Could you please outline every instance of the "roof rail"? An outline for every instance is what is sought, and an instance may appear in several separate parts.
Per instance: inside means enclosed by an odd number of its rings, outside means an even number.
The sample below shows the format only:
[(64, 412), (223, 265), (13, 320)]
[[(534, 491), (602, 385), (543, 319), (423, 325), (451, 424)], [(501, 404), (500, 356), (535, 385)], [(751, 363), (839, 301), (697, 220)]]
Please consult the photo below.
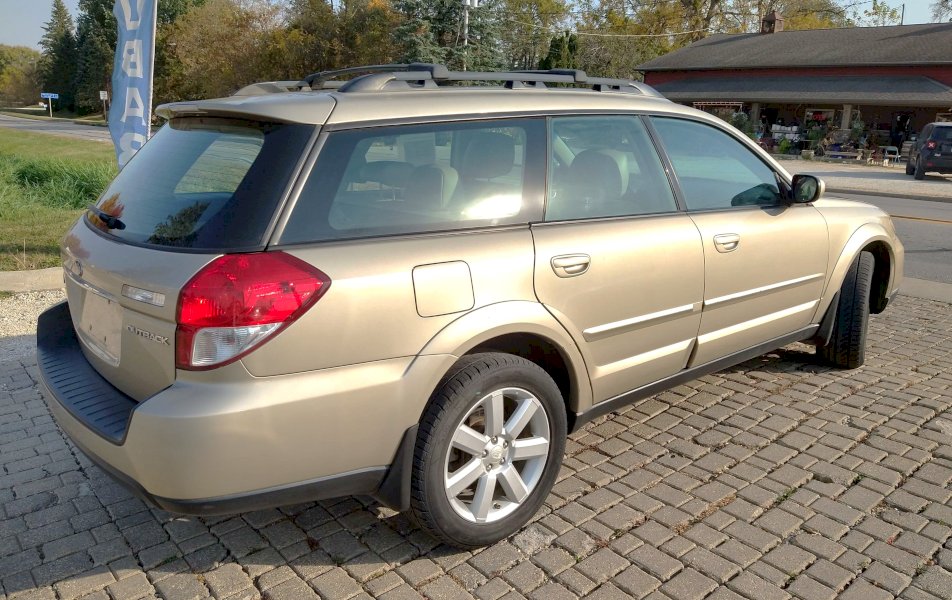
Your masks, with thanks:
[[(352, 79), (336, 88), (342, 92), (367, 92), (402, 89), (433, 88), (442, 83), (459, 82), (503, 82), (506, 88), (546, 88), (545, 83), (589, 86), (596, 91), (609, 91), (631, 93), (647, 96), (663, 98), (661, 94), (645, 84), (631, 80), (589, 77), (584, 71), (563, 69), (502, 72), (449, 71), (443, 64), (413, 63), (408, 65), (379, 65), (370, 69), (371, 73)], [(359, 72), (362, 68), (354, 68)]]
[[(387, 91), (418, 89), (434, 89), (443, 84), (458, 82), (500, 82), (508, 89), (525, 88), (546, 89), (546, 84), (587, 87), (595, 91), (629, 93), (652, 97), (663, 98), (661, 94), (646, 84), (626, 79), (591, 77), (581, 70), (563, 69), (486, 72), (450, 71), (445, 65), (429, 63), (411, 63), (407, 64), (388, 64), (360, 66), (314, 73), (307, 76), (299, 82), (284, 81), (253, 84), (239, 90), (235, 95), (244, 96), (300, 90), (334, 89), (345, 93)], [(359, 75), (354, 78), (343, 80), (337, 78), (343, 75)]]
[[(586, 85), (590, 85), (597, 91), (620, 91), (634, 93), (656, 97), (664, 97), (657, 90), (646, 84), (633, 80), (618, 78), (589, 77), (584, 71), (573, 69), (551, 69), (549, 70), (530, 70), (525, 72), (530, 73), (534, 73), (558, 75), (567, 75), (573, 77), (576, 84)], [(627, 89), (634, 88), (634, 91)]]

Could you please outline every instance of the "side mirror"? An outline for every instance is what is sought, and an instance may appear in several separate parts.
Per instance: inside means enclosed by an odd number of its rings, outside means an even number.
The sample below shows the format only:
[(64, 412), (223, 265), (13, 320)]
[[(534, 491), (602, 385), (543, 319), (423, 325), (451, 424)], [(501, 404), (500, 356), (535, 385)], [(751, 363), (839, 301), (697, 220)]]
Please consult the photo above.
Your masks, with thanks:
[(825, 191), (825, 184), (820, 178), (810, 175), (798, 174), (793, 176), (791, 200), (792, 203), (812, 203), (821, 197)]

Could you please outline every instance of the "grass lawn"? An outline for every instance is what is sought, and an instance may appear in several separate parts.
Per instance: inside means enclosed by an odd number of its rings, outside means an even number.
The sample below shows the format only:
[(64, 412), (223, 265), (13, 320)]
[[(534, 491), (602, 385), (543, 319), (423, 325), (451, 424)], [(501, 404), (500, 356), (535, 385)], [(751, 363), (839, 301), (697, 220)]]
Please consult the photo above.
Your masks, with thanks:
[(116, 172), (115, 154), (111, 144), (0, 128), (0, 270), (17, 270), (49, 267), (59, 265), (59, 243), (68, 228), (82, 212), (82, 208), (94, 202)]

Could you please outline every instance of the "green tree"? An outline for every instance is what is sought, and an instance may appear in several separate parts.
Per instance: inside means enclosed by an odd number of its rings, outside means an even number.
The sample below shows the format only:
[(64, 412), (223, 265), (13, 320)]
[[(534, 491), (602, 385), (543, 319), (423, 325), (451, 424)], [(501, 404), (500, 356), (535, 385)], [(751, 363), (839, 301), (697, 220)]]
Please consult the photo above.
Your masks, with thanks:
[(101, 111), (100, 90), (110, 90), (113, 62), (115, 54), (117, 31), (117, 23), (112, 11), (114, 3), (110, 0), (79, 0), (79, 16), (77, 20), (77, 59), (75, 89), (77, 110), (82, 113)]
[[(504, 68), (506, 62), (503, 55), (500, 41), (502, 28), (502, 4), (500, 0), (480, 0), (478, 7), (470, 8), (469, 13), (467, 44), (463, 45), (452, 34), (459, 29), (453, 27), (452, 20), (444, 38), (450, 50), (448, 59), (451, 67), (468, 69), (474, 71), (492, 71)], [(452, 19), (454, 14), (459, 12), (462, 21), (461, 3), (450, 0), (447, 3), (447, 18)]]
[(538, 68), (543, 70), (556, 69), (573, 69), (578, 68), (578, 61), (577, 57), (578, 49), (578, 36), (567, 31), (556, 37), (552, 38), (547, 55), (539, 61)]
[(648, 3), (640, 4), (632, 12), (626, 2), (616, 0), (612, 2), (594, 2), (585, 6), (578, 25), (578, 67), (593, 75), (613, 77), (641, 78), (637, 66), (646, 61), (671, 51), (689, 42), (690, 36), (675, 35), (671, 33), (684, 31), (683, 12), (680, 1), (657, 4)]
[(444, 63), (452, 69), (464, 69), (479, 71), (498, 69), (504, 64), (500, 35), (501, 23), (501, 0), (482, 0), (477, 7), (469, 8), (468, 35), (464, 36), (464, 8), (461, 0), (399, 0), (393, 5), (403, 18), (403, 22), (396, 32), (396, 39), (403, 44), (403, 60), (409, 62), (435, 62)]
[(892, 7), (883, 0), (873, 0), (871, 6), (862, 12), (862, 16), (858, 16), (857, 20), (861, 25), (872, 26), (881, 26), (896, 25), (900, 24), (901, 18), (900, 9)]
[(568, 23), (569, 14), (569, 4), (563, 0), (502, 0), (499, 12), (502, 27), (500, 37), (506, 62), (509, 66), (521, 69), (532, 69), (549, 53), (552, 40), (560, 35), (559, 31)]
[(952, 21), (952, 0), (936, 0), (931, 6), (933, 20), (939, 22), (947, 19)]
[(732, 0), (730, 4), (723, 12), (723, 21), (720, 28), (728, 32), (759, 32), (761, 19), (775, 10), (784, 17), (784, 30), (818, 29), (854, 26), (849, 16), (847, 9), (835, 0)]
[(683, 30), (693, 32), (687, 35), (690, 41), (697, 41), (707, 36), (712, 27), (717, 25), (717, 22), (729, 0), (679, 0), (682, 11), (682, 19)]
[(170, 43), (170, 36), (176, 22), (186, 14), (191, 8), (201, 5), (205, 0), (159, 0), (157, 8), (156, 46), (154, 69), (153, 95), (155, 104), (188, 99), (188, 91), (189, 87), (181, 64), (175, 55), (174, 41)]
[(24, 46), (10, 46), (0, 44), (0, 105), (20, 105), (35, 104), (39, 99), (40, 89), (38, 67), (41, 57), (40, 52)]
[(433, 24), (436, 13), (434, 8), (437, 3), (430, 0), (396, 0), (394, 4), (395, 9), (402, 15), (402, 21), (396, 31), (396, 38), (403, 46), (401, 57), (402, 62), (444, 63), (447, 56), (447, 48), (442, 45), (439, 38), (442, 29), (441, 24)]
[(272, 46), (276, 31), (284, 27), (280, 7), (267, 0), (208, 0), (202, 4), (193, 6), (173, 24), (166, 41), (181, 69), (175, 79), (175, 93), (185, 98), (205, 98), (226, 96), (250, 83), (280, 77), (271, 61), (273, 56), (267, 49)]
[(288, 66), (298, 77), (315, 72), (337, 68), (340, 63), (339, 57), (341, 52), (340, 43), (337, 36), (338, 19), (330, 0), (291, 0), (288, 10), (289, 16), (289, 28), (285, 37), (281, 40), (287, 55)]
[(72, 18), (62, 0), (54, 0), (50, 19), (43, 28), (45, 32), (40, 42), (42, 53), (40, 69), (43, 91), (57, 93), (60, 97), (57, 103), (57, 107), (73, 110), (75, 106), (74, 86), (76, 70), (76, 55), (77, 49)]
[(337, 37), (340, 48), (337, 67), (374, 64), (386, 64), (396, 62), (399, 57), (399, 49), (395, 41), (394, 33), (401, 21), (400, 16), (387, 0), (345, 0), (337, 16)]

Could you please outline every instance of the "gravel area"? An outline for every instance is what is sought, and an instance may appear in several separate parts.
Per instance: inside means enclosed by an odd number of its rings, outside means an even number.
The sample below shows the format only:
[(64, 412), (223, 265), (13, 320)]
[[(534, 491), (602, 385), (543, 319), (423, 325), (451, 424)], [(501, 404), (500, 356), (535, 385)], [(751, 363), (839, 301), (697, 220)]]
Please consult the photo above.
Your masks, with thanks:
[(35, 342), (36, 320), (41, 313), (54, 304), (66, 298), (63, 290), (18, 293), (10, 295), (0, 295), (0, 362), (28, 356), (35, 351)]

